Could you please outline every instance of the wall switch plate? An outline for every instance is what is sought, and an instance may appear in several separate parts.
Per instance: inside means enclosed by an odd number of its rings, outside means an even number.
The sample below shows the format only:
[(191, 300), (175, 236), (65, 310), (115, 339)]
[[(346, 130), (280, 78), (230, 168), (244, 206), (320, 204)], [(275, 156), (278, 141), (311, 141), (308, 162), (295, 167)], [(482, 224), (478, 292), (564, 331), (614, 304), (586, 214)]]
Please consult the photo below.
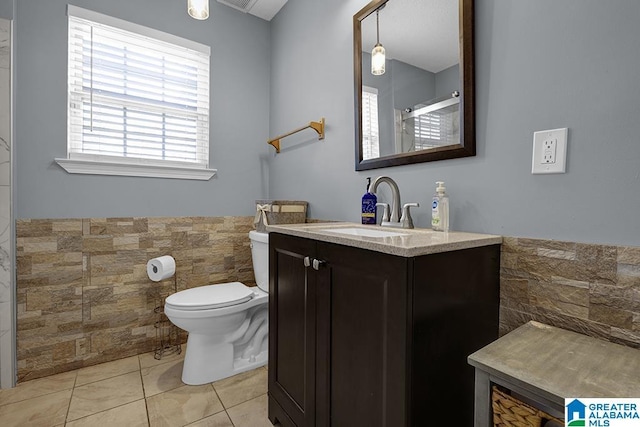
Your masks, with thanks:
[(565, 173), (566, 163), (566, 153), (568, 128), (557, 129), (534, 132), (532, 162), (532, 174)]

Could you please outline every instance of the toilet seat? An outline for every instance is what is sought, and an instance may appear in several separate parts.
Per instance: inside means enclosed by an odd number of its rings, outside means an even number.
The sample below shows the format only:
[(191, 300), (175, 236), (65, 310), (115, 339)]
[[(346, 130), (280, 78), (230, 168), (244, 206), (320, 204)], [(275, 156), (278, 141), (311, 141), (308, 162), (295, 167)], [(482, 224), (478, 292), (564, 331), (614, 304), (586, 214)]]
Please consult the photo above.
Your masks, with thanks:
[(202, 286), (181, 291), (173, 294), (166, 298), (165, 303), (165, 307), (169, 307), (178, 310), (192, 311), (226, 307), (241, 304), (252, 299), (254, 294), (252, 289), (239, 282), (228, 283)]

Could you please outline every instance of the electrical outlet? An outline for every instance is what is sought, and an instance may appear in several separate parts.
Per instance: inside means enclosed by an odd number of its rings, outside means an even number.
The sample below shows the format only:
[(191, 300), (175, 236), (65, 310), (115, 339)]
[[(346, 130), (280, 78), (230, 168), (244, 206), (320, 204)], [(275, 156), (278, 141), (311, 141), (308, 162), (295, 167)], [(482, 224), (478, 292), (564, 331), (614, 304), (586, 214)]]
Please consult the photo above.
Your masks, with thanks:
[(543, 141), (542, 157), (541, 162), (545, 164), (555, 163), (556, 159), (557, 139), (553, 138), (548, 138)]
[(566, 161), (566, 153), (568, 128), (557, 129), (535, 132), (533, 140), (532, 169), (532, 174), (565, 173)]

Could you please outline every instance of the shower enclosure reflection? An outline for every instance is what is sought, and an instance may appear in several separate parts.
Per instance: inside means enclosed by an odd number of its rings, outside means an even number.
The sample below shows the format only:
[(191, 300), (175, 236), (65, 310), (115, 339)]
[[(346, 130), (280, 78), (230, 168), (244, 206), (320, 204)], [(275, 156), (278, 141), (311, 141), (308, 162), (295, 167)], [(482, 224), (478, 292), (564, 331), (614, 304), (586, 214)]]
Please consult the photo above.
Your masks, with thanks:
[(450, 96), (429, 100), (401, 110), (394, 109), (395, 153), (405, 153), (459, 144), (460, 138), (459, 115), (459, 91), (453, 91)]

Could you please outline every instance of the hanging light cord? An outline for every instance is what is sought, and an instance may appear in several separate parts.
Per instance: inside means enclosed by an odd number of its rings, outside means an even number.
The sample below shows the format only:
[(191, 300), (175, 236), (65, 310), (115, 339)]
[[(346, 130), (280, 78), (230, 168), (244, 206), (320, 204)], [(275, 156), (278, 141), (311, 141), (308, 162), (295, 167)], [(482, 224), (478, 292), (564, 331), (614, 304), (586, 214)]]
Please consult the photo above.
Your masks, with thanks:
[(377, 34), (377, 41), (376, 45), (379, 45), (379, 10), (376, 10), (376, 16)]

